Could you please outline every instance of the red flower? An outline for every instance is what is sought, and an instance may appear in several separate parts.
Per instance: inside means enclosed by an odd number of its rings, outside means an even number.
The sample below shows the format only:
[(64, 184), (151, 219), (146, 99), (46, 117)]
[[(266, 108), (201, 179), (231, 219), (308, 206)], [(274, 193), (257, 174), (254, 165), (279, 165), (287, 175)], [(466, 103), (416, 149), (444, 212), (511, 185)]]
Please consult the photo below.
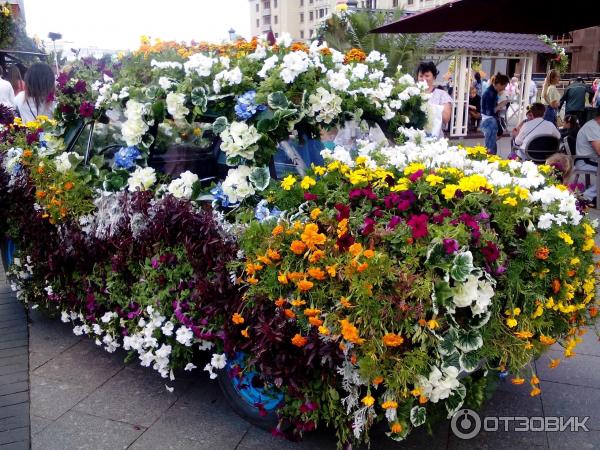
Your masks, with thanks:
[(481, 249), (483, 255), (486, 261), (489, 263), (495, 262), (499, 257), (500, 256), (500, 252), (497, 246), (491, 241), (487, 241), (486, 246)]
[(318, 199), (318, 196), (314, 194), (308, 192), (304, 192), (304, 200), (307, 201), (314, 201)]
[(90, 103), (85, 101), (81, 105), (79, 109), (79, 112), (81, 116), (86, 118), (89, 117), (93, 116), (94, 112), (94, 107), (95, 106)]
[(336, 219), (338, 222), (344, 219), (348, 219), (350, 216), (350, 207), (346, 205), (342, 204), (337, 204), (336, 203), (335, 208), (338, 212), (337, 216), (336, 214)]
[(361, 233), (364, 237), (365, 236), (373, 232), (375, 224), (375, 220), (369, 217), (366, 217), (363, 223), (363, 225)]
[(412, 215), (406, 223), (411, 227), (412, 233), (412, 237), (415, 239), (426, 237), (428, 234), (428, 227), (427, 229), (428, 221), (428, 216), (425, 214), (418, 215)]

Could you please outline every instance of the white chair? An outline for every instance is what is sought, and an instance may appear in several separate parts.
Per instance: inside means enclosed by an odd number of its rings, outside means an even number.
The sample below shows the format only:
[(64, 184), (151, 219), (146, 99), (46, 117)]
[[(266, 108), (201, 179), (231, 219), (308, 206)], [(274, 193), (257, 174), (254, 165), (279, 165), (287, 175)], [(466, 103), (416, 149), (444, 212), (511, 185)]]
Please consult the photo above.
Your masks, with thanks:
[[(579, 177), (583, 175), (584, 181), (584, 185), (587, 189), (592, 183), (590, 178), (594, 175), (596, 184), (596, 208), (600, 209), (600, 157), (582, 157), (575, 154), (570, 147), (567, 136), (563, 140), (563, 147), (567, 155), (571, 157), (573, 161), (573, 179), (575, 184), (579, 181)], [(596, 169), (586, 169), (576, 167), (576, 161), (585, 159), (593, 161), (596, 165)]]

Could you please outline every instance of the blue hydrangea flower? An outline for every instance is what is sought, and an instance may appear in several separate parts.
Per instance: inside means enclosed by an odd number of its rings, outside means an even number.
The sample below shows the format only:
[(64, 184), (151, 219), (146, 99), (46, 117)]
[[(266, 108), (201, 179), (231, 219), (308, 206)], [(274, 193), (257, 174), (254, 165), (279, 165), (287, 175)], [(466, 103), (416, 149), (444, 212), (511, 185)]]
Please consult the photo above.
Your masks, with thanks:
[(141, 156), (140, 152), (137, 147), (131, 146), (133, 147), (121, 147), (118, 151), (114, 156), (114, 166), (117, 168), (122, 168), (128, 170), (134, 168), (136, 164), (135, 160)]
[(257, 112), (266, 110), (266, 105), (256, 105), (256, 91), (251, 90), (238, 97), (237, 102), (234, 109), (236, 114), (239, 119), (243, 120), (247, 120), (253, 117)]
[(281, 211), (276, 207), (271, 210), (267, 207), (268, 202), (265, 200), (261, 200), (255, 208), (255, 217), (260, 223), (267, 221), (278, 218), (281, 214)]
[(211, 190), (210, 192), (214, 197), (214, 199), (212, 203), (213, 207), (220, 203), (222, 207), (227, 208), (229, 207), (230, 203), (227, 195), (223, 192), (221, 184), (219, 183), (216, 187)]

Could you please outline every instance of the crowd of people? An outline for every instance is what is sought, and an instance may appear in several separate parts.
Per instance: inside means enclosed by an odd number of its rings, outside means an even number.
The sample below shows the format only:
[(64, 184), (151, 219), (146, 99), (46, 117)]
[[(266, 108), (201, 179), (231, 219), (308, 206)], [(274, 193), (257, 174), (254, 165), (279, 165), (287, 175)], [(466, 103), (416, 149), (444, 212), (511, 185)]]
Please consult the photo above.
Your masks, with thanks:
[[(532, 144), (536, 140), (536, 147), (542, 145), (552, 161), (561, 161), (559, 165), (563, 167), (595, 171), (598, 165), (597, 160), (600, 156), (600, 79), (596, 79), (588, 86), (580, 76), (571, 82), (561, 95), (558, 87), (561, 81), (560, 74), (555, 70), (550, 70), (545, 78), (540, 94), (540, 101), (537, 101), (538, 89), (533, 79), (529, 84), (528, 97), (529, 103), (527, 107), (526, 118), (510, 132), (512, 139), (512, 149), (510, 157), (529, 159), (528, 151)], [(484, 80), (479, 72), (474, 72), (470, 86), (468, 106), (469, 129), (473, 130), (480, 129), (484, 136), (485, 146), (490, 154), (496, 154), (498, 150), (497, 141), (507, 130), (507, 109), (521, 94), (517, 78), (498, 73), (489, 80)], [(419, 80), (426, 81), (430, 95), (429, 104), (440, 113), (442, 127), (436, 136), (443, 137), (442, 129), (449, 123), (452, 112), (452, 97), (443, 89), (435, 85), (438, 70), (432, 62), (419, 64), (418, 71)], [(583, 195), (586, 200), (594, 201), (596, 196), (596, 187), (592, 185), (587, 188)], [(588, 120), (589, 108), (587, 104), (594, 108), (596, 118)], [(559, 115), (564, 106), (564, 119)]]
[(10, 66), (6, 71), (0, 66), (0, 104), (13, 109), (18, 116), (25, 122), (33, 121), (40, 115), (51, 117), (54, 109), (55, 75), (51, 68), (47, 63), (33, 63), (25, 72), (22, 77), (22, 71), (18, 66), (14, 65)]

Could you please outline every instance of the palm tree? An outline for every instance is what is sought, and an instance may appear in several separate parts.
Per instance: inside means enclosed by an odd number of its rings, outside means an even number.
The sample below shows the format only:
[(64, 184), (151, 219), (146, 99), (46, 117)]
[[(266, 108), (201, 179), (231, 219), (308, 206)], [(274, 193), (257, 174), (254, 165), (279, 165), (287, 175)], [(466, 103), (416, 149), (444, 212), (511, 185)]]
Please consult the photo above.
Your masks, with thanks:
[(389, 64), (388, 69), (389, 74), (394, 73), (399, 65), (410, 71), (417, 66), (419, 62), (430, 50), (440, 35), (426, 34), (376, 34), (370, 33), (371, 30), (387, 23), (391, 20), (398, 20), (402, 14), (402, 10), (379, 10), (377, 11), (356, 11), (338, 14), (332, 14), (323, 24), (319, 36), (333, 48), (345, 51), (355, 48), (361, 49), (366, 53), (376, 50), (387, 56)]

